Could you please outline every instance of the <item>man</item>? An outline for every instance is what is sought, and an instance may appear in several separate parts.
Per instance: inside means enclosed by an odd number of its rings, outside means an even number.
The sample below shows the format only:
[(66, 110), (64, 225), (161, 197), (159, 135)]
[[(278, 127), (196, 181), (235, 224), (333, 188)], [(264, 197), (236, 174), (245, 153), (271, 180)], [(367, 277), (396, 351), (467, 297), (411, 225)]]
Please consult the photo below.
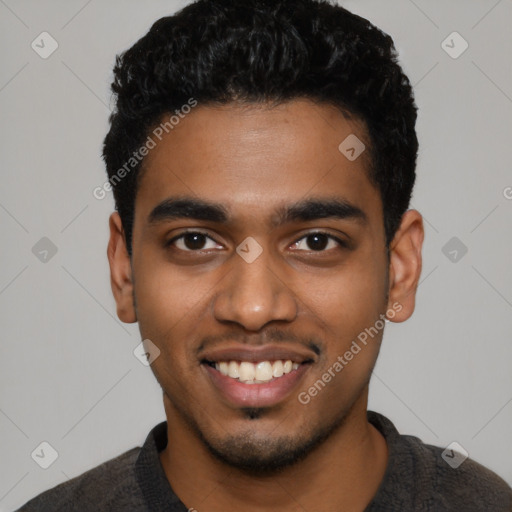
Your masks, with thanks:
[(113, 89), (118, 101), (104, 145), (104, 157), (117, 208), (110, 218), (109, 264), (118, 317), (125, 322), (138, 322), (151, 367), (162, 388), (167, 421), (153, 428), (142, 448), (133, 449), (35, 498), (20, 510), (238, 511), (375, 511), (512, 510), (512, 490), (497, 475), (468, 458), (454, 470), (441, 456), (442, 449), (398, 433), (388, 418), (367, 410), (368, 386), (382, 340), (385, 321), (403, 322), (412, 315), (421, 267), (423, 228), (421, 214), (407, 209), (413, 186), (418, 143), (415, 132), (416, 110), (410, 85), (398, 64), (391, 38), (363, 19), (327, 2), (310, 0), (198, 0), (175, 15), (157, 21), (146, 35), (116, 61)]

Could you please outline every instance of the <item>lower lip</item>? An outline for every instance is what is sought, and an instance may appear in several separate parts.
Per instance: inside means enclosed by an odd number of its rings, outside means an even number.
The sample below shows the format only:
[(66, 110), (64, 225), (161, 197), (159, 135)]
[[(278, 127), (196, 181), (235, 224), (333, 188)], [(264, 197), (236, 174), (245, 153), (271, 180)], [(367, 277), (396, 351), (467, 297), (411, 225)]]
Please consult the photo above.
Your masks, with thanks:
[(206, 364), (202, 365), (206, 370), (214, 385), (228, 401), (230, 403), (238, 407), (267, 407), (277, 404), (286, 398), (297, 385), (311, 364), (302, 364), (296, 369), (287, 374), (266, 383), (256, 384), (246, 384), (222, 374), (214, 368)]

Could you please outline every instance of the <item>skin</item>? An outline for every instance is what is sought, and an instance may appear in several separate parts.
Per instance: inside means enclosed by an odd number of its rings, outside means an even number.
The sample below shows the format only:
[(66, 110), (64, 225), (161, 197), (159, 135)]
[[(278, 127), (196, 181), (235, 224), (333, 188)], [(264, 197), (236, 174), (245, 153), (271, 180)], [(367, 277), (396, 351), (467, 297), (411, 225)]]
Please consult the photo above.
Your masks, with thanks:
[[(257, 105), (198, 106), (147, 155), (136, 199), (132, 258), (128, 255), (119, 214), (111, 214), (108, 252), (112, 286), (119, 318), (126, 323), (138, 321), (143, 339), (149, 339), (162, 351), (151, 367), (162, 388), (170, 442), (159, 456), (170, 484), (186, 506), (207, 512), (244, 510), (259, 511), (283, 510), (360, 511), (371, 501), (384, 475), (388, 457), (385, 439), (366, 419), (368, 382), (380, 348), (382, 330), (305, 406), (296, 397), (309, 389), (349, 348), (353, 340), (389, 310), (400, 308), (390, 320), (401, 323), (413, 313), (417, 285), (421, 271), (422, 219), (418, 211), (407, 210), (387, 254), (380, 194), (367, 177), (367, 152), (351, 163), (337, 148), (351, 132), (369, 145), (363, 123), (348, 119), (332, 106), (297, 99), (279, 106)], [(232, 342), (258, 346), (268, 342), (303, 349), (313, 340), (318, 352), (292, 392), (277, 404), (261, 409), (255, 419), (223, 398), (197, 358), (204, 344), (220, 348)], [(323, 201), (339, 197), (363, 211), (366, 219), (326, 217), (309, 221), (297, 220), (274, 226), (275, 210), (311, 197)], [(321, 432), (328, 437), (298, 461), (278, 471), (257, 474), (217, 458), (207, 446), (240, 458), (248, 451), (265, 461), (284, 446), (301, 447)], [(180, 195), (222, 204), (230, 214), (226, 223), (184, 218), (149, 221), (150, 212), (162, 201)], [(249, 264), (235, 252), (246, 237), (253, 237), (263, 249), (260, 256)], [(183, 239), (164, 245), (185, 230), (197, 230), (208, 235), (200, 249)], [(328, 238), (320, 251), (309, 234), (322, 231), (348, 242), (347, 248)]]

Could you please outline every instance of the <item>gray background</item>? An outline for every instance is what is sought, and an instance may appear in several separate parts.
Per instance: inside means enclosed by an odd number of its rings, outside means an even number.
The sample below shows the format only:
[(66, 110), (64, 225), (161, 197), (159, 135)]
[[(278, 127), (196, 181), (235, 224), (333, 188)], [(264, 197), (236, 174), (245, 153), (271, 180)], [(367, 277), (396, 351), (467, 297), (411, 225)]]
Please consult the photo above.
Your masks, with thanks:
[[(140, 341), (136, 325), (123, 325), (116, 317), (106, 257), (107, 219), (114, 206), (111, 195), (100, 201), (91, 192), (106, 180), (100, 152), (109, 113), (111, 71), (115, 54), (133, 44), (157, 18), (173, 12), (187, 2), (167, 1), (56, 1), (0, 0), (0, 33), (3, 61), (0, 71), (0, 109), (2, 124), (0, 211), (2, 254), (0, 273), (0, 309), (2, 332), (0, 367), (0, 429), (1, 435), (0, 510), (11, 510), (34, 495), (143, 442), (150, 428), (164, 419), (160, 389), (151, 372), (132, 353)], [(512, 483), (512, 371), (512, 310), (511, 236), (512, 202), (512, 121), (512, 1), (352, 0), (342, 4), (375, 23), (394, 37), (405, 71), (415, 86), (419, 110), (418, 130), (421, 146), (413, 206), (424, 214), (426, 229), (424, 267), (415, 316), (404, 324), (389, 324), (371, 387), (370, 408), (387, 414), (401, 431), (443, 447), (456, 440), (476, 459)], [(53, 446), (60, 456), (47, 470), (42, 469), (30, 456), (43, 440)], [(41, 58), (30, 46), (43, 30), (49, 32), (60, 46), (48, 59)], [(455, 60), (446, 53), (441, 43), (455, 30), (469, 43), (469, 48)], [(45, 236), (58, 248), (41, 262), (45, 245), (33, 247)], [(461, 41), (446, 42), (458, 52)], [(453, 236), (459, 240), (443, 249)]]

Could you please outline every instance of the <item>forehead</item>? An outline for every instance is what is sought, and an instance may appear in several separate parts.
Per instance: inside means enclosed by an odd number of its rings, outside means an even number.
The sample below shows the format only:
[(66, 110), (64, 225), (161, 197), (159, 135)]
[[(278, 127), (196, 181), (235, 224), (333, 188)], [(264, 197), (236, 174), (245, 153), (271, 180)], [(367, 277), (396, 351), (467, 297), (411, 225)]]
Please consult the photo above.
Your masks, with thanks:
[[(368, 148), (369, 143), (363, 123), (353, 119), (348, 119), (335, 107), (306, 100), (295, 100), (276, 106), (264, 104), (212, 106), (197, 106), (157, 140), (153, 135), (156, 145), (145, 158), (136, 201), (136, 217), (148, 217), (155, 206), (170, 197), (191, 196), (225, 205), (229, 215), (243, 217), (258, 216), (260, 222), (266, 215), (271, 223), (277, 208), (312, 197), (343, 199), (360, 208), (370, 217), (381, 215), (380, 194), (368, 179), (369, 153), (367, 149), (356, 159), (348, 159), (343, 142), (348, 140), (353, 147), (358, 140)], [(359, 151), (363, 145), (354, 148)]]

